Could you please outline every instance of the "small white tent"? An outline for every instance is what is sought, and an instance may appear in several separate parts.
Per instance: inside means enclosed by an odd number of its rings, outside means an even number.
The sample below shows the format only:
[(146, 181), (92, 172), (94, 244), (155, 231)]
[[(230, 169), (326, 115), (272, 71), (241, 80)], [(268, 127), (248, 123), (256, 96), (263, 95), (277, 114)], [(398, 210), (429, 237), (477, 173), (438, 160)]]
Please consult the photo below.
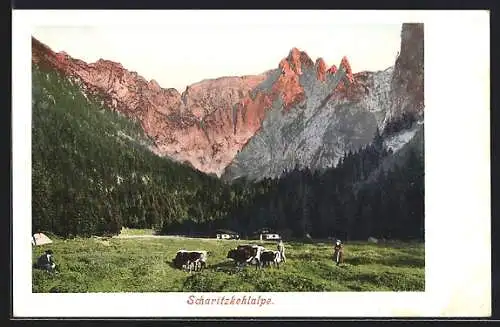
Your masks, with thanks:
[(32, 245), (39, 245), (48, 244), (52, 243), (52, 240), (42, 233), (34, 233), (32, 237)]

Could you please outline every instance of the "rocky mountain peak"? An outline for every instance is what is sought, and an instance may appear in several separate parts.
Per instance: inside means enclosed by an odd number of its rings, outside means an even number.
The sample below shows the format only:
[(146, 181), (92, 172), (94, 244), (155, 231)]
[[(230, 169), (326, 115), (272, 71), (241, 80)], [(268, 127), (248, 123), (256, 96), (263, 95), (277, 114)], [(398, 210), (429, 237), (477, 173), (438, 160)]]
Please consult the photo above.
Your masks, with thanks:
[(310, 67), (314, 66), (314, 62), (312, 60), (308, 55), (306, 52), (302, 51), (295, 47), (293, 47), (290, 51), (288, 56), (284, 59), (288, 64), (290, 68), (290, 70), (299, 75), (301, 75), (303, 66), (306, 67)]
[(331, 74), (335, 74), (337, 71), (337, 67), (334, 63), (327, 71), (327, 73)]
[(394, 66), (394, 72), (392, 78), (392, 89), (393, 97), (398, 100), (391, 110), (392, 119), (402, 115), (405, 111), (419, 116), (423, 114), (424, 102), (424, 25), (420, 23), (403, 23), (401, 33), (401, 44), (399, 53)]
[(157, 91), (157, 92), (162, 90), (160, 86), (156, 80), (152, 79), (153, 80), (150, 80), (149, 84), (152, 89), (156, 91)]
[(101, 69), (105, 69), (109, 68), (113, 69), (124, 69), (124, 68), (121, 63), (120, 63), (113, 61), (100, 58), (100, 59), (95, 62), (96, 63), (91, 63), (90, 65), (101, 68)]
[(340, 66), (341, 67), (345, 70), (347, 79), (352, 83), (354, 80), (353, 74), (348, 58), (345, 56), (344, 55), (341, 61)]
[(325, 81), (326, 79), (326, 65), (324, 59), (320, 57), (320, 58), (317, 59), (315, 64), (316, 70), (316, 72), (318, 80)]

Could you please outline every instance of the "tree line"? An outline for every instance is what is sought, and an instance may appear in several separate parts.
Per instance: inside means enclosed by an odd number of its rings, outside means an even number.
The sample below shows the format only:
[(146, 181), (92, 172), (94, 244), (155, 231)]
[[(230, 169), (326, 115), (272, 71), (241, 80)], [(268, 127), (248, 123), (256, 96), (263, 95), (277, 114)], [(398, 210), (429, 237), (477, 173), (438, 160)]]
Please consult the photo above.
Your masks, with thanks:
[(382, 135), (378, 131), (372, 143), (361, 149), (347, 152), (336, 167), (318, 171), (293, 169), (276, 178), (254, 182), (241, 179), (229, 184), (184, 165), (155, 155), (146, 148), (152, 144), (138, 124), (104, 107), (99, 99), (84, 95), (78, 82), (71, 81), (54, 71), (34, 66), (32, 72), (33, 93), (32, 168), (32, 232), (45, 231), (66, 237), (117, 234), (122, 227), (137, 228), (153, 228), (160, 233), (207, 234), (218, 228), (233, 229), (245, 236), (262, 227), (268, 227), (281, 232), (288, 237), (303, 237), (308, 234), (313, 237), (337, 236), (346, 239), (363, 239), (369, 236), (423, 239), (423, 154), (411, 150), (404, 161), (388, 170), (380, 170), (381, 163), (393, 155), (384, 148)]
[[(381, 135), (378, 130), (373, 142), (360, 150), (347, 152), (336, 167), (318, 171), (296, 168), (275, 179), (266, 179), (255, 184), (242, 180), (236, 182), (234, 188), (237, 193), (236, 198), (240, 197), (241, 192), (249, 192), (252, 200), (245, 205), (234, 206), (232, 211), (224, 221), (225, 225), (246, 235), (263, 226), (279, 231), (286, 237), (301, 237), (310, 236), (314, 238), (339, 237), (343, 239), (366, 239), (371, 236), (389, 239), (424, 240), (424, 156), (416, 149), (410, 147), (405, 155), (396, 162), (391, 151), (385, 149)], [(383, 161), (393, 162), (387, 170), (381, 168)]]

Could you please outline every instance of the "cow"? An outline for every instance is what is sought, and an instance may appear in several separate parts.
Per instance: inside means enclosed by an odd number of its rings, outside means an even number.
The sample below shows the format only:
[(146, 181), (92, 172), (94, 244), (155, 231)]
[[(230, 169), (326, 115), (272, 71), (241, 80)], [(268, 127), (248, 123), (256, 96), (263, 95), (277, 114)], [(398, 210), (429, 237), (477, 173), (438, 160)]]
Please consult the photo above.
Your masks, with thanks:
[(175, 257), (172, 261), (174, 266), (179, 269), (188, 269), (190, 266), (189, 258), (188, 253), (189, 252), (181, 250), (177, 252)]
[(344, 247), (340, 240), (337, 240), (335, 245), (334, 248), (334, 253), (333, 258), (336, 263), (337, 267), (340, 263), (343, 263), (344, 257)]
[(193, 258), (195, 259), (194, 262), (196, 265), (195, 270), (200, 270), (205, 269), (207, 265), (208, 251), (202, 250), (197, 250), (199, 251), (194, 251), (191, 253), (195, 253), (199, 254), (197, 258)]
[(173, 263), (176, 268), (183, 269), (187, 269), (190, 273), (192, 270), (197, 271), (206, 268), (206, 263), (208, 255), (208, 251), (194, 251), (180, 250), (176, 253), (176, 257), (173, 259)]
[(271, 266), (271, 264), (273, 264), (278, 268), (279, 268), (279, 264), (282, 260), (281, 253), (278, 251), (270, 250), (266, 250), (262, 252), (260, 257), (262, 266)]
[(44, 270), (48, 272), (56, 272), (56, 265), (53, 259), (53, 251), (49, 249), (49, 250), (44, 251), (46, 252), (38, 258), (36, 263), (33, 264), (33, 268)]
[(263, 250), (264, 252), (264, 247), (257, 245), (240, 245), (235, 249), (233, 249), (228, 252), (227, 258), (233, 259), (237, 265), (241, 265), (251, 263), (256, 265), (256, 270), (260, 265), (260, 257)]

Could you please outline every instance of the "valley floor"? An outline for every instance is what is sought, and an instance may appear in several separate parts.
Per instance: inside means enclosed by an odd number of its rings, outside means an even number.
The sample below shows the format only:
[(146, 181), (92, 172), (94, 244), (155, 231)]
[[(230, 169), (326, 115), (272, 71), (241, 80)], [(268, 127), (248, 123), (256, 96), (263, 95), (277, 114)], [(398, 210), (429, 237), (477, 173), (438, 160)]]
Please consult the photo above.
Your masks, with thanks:
[[(154, 236), (147, 233), (129, 233), (109, 239), (94, 238), (65, 240), (53, 238), (53, 243), (33, 248), (32, 256), (34, 260), (47, 249), (52, 249), (59, 269), (59, 274), (51, 274), (38, 270), (33, 270), (33, 292), (77, 292), (211, 292), (232, 291), (236, 292), (341, 291), (424, 291), (424, 243), (397, 243), (385, 244), (349, 243), (345, 245), (345, 264), (337, 267), (332, 260), (332, 245), (328, 243), (318, 243), (310, 244), (285, 242), (287, 261), (278, 268), (273, 267), (256, 270), (254, 266), (248, 266), (238, 272), (232, 260), (226, 258), (228, 251), (238, 245), (253, 241), (239, 240), (196, 239), (171, 236)], [(211, 251), (208, 261), (208, 267), (204, 271), (189, 273), (172, 267), (171, 263), (178, 249), (201, 250)], [(269, 249), (275, 249), (276, 243), (263, 244)]]

